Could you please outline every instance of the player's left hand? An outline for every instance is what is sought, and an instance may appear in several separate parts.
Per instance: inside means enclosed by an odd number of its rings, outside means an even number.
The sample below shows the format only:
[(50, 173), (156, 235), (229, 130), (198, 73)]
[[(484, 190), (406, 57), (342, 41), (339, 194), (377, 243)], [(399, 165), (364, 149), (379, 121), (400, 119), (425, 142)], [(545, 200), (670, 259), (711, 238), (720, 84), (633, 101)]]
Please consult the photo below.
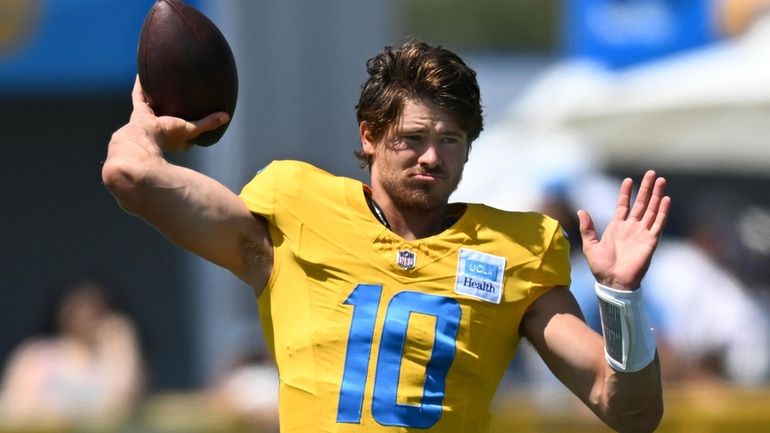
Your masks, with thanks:
[(642, 279), (648, 268), (669, 214), (671, 199), (664, 195), (666, 180), (658, 176), (651, 169), (644, 174), (636, 199), (631, 208), (631, 196), (634, 182), (628, 177), (622, 182), (615, 213), (599, 240), (594, 224), (589, 214), (584, 210), (578, 211), (584, 254), (593, 273), (598, 282), (604, 285), (621, 290), (634, 290), (638, 288)]

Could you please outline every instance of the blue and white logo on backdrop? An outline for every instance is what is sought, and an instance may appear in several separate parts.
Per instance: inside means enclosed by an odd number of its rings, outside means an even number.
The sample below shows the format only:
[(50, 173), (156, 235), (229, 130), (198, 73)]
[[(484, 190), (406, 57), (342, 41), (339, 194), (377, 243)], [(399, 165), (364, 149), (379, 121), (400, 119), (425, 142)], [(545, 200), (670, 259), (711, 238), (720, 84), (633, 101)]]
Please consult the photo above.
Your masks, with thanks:
[(576, 57), (586, 57), (600, 62), (611, 68), (621, 68), (713, 42), (717, 37), (715, 22), (714, 2), (710, 0), (567, 0), (566, 5), (564, 44), (568, 55)]
[[(53, 92), (87, 92), (103, 90), (114, 90), (125, 91), (131, 87), (136, 71), (136, 51), (139, 34), (146, 15), (153, 4), (154, 0), (1, 0), (0, 5), (0, 91), (24, 93), (37, 92), (49, 95)], [(186, 0), (190, 5), (197, 6), (201, 0)]]

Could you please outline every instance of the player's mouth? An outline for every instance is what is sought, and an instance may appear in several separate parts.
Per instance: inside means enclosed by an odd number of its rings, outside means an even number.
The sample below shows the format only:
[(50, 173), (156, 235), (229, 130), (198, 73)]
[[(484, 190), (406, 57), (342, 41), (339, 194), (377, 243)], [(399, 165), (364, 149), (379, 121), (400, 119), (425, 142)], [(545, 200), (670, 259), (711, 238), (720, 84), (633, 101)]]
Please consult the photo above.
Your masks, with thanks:
[(444, 173), (438, 170), (432, 171), (419, 171), (409, 174), (414, 179), (420, 181), (425, 181), (427, 182), (440, 180), (444, 178)]

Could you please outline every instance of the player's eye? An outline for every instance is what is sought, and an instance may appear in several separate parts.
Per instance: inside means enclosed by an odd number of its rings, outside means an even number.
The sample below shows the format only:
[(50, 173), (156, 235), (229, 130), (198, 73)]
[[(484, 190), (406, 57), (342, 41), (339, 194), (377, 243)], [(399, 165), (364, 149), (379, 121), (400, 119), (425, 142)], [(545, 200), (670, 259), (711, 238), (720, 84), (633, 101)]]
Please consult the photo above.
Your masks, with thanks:
[(421, 136), (416, 134), (401, 134), (396, 137), (392, 144), (393, 149), (406, 149), (411, 148), (417, 146), (421, 143)]
[(421, 145), (424, 141), (423, 136), (418, 134), (404, 134), (399, 137), (398, 145), (403, 148), (413, 148)]
[(451, 134), (442, 136), (440, 142), (442, 146), (447, 147), (452, 147), (452, 148), (464, 145), (466, 142), (464, 135)]

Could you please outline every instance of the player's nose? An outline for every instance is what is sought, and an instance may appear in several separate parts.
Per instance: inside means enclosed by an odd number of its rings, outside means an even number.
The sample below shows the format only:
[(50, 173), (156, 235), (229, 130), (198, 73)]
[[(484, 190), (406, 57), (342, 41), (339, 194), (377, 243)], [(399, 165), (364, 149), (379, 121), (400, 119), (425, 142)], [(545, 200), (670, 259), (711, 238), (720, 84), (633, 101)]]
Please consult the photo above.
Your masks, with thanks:
[(436, 139), (430, 138), (426, 143), (418, 159), (418, 163), (422, 166), (429, 167), (434, 167), (439, 165), (441, 161), (439, 153), (439, 144)]

